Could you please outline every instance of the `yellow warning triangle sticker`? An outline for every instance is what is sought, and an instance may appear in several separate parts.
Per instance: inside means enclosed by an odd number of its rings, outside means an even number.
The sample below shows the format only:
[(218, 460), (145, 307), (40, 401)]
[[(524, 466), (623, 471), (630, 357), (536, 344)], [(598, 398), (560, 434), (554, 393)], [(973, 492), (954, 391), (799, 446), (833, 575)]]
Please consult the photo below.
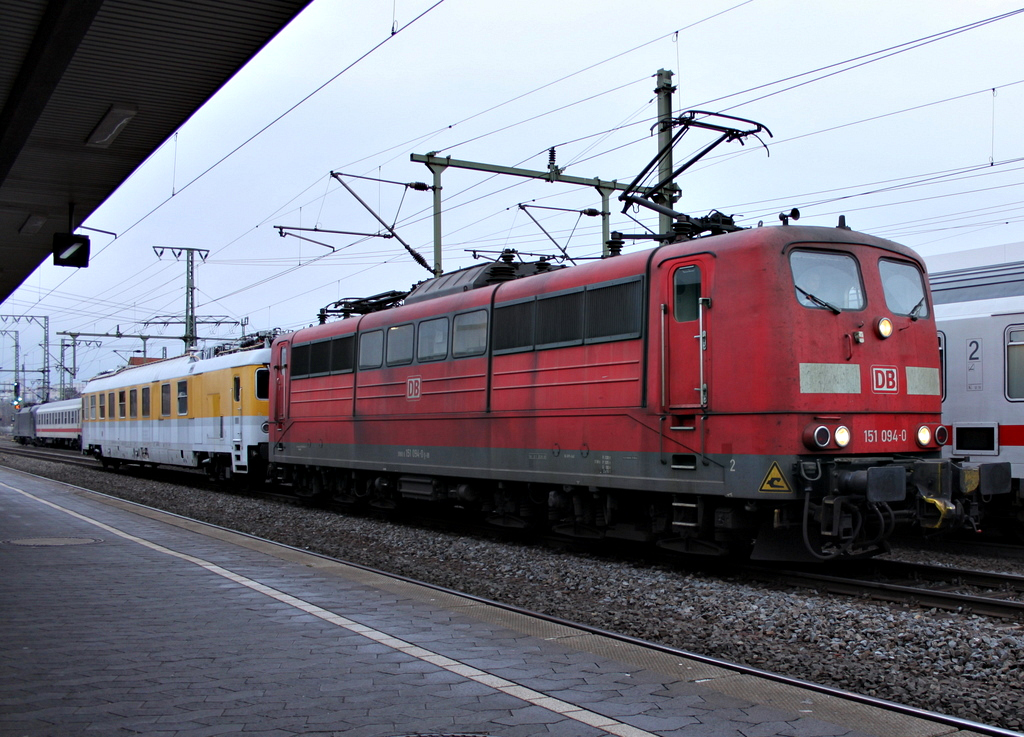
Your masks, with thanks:
[(760, 492), (791, 492), (792, 490), (781, 470), (777, 462), (773, 462), (759, 489)]

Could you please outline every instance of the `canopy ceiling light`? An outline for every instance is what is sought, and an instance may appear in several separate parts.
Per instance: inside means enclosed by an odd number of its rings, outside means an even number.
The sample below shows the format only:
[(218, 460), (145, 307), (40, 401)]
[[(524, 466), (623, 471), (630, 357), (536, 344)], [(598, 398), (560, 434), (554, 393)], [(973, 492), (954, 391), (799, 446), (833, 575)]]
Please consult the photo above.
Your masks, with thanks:
[(22, 235), (33, 235), (38, 233), (47, 220), (46, 216), (38, 214), (30, 214), (19, 229), (19, 233)]
[(87, 146), (98, 148), (108, 148), (127, 124), (138, 112), (136, 107), (124, 105), (112, 105), (90, 134), (85, 142)]

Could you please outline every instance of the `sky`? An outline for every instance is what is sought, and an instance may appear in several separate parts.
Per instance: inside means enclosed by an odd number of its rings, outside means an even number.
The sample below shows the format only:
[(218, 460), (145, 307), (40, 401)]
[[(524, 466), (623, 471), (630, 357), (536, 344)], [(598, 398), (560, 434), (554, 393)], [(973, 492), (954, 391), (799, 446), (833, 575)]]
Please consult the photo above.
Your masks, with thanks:
[[(433, 261), (432, 195), (403, 185), (431, 181), (429, 169), (409, 156), (434, 152), (460, 160), (535, 170), (546, 170), (551, 146), (566, 175), (629, 182), (655, 157), (655, 76), (660, 68), (674, 72), (673, 109), (717, 112), (759, 122), (773, 134), (722, 145), (680, 177), (677, 210), (697, 217), (719, 209), (744, 226), (777, 225), (779, 212), (799, 208), (802, 224), (835, 226), (841, 213), (853, 229), (898, 241), (928, 256), (1024, 242), (1024, 52), (1024, 8), (996, 0), (843, 0), (817, 4), (785, 0), (650, 0), (636, 7), (604, 0), (485, 2), (478, 0), (316, 0), (167, 141), (84, 224), (92, 240), (92, 264), (80, 271), (44, 264), (3, 304), (3, 313), (50, 317), (51, 387), (59, 386), (60, 332), (146, 334), (147, 355), (180, 354), (187, 265), (172, 249), (201, 249), (194, 266), (199, 333), (210, 345), (256, 331), (293, 330), (315, 322), (319, 310), (340, 299), (406, 289), (431, 275), (395, 239), (297, 230), (305, 227), (375, 235), (387, 230), (330, 172), (342, 172), (355, 194), (429, 262)], [(602, 203), (593, 188), (448, 168), (443, 174), (443, 271), (470, 266), (512, 247), (523, 253), (593, 256), (601, 252), (600, 220), (578, 214)], [(76, 352), (75, 386), (141, 352), (142, 340), (82, 336)], [(42, 380), (42, 330), (29, 322), (19, 325), (28, 399)], [(638, 232), (658, 219), (646, 211), (624, 214), (612, 199), (612, 230)], [(715, 138), (706, 131), (690, 130), (675, 151), (677, 165)], [(13, 339), (0, 335), (0, 366), (13, 362)]]

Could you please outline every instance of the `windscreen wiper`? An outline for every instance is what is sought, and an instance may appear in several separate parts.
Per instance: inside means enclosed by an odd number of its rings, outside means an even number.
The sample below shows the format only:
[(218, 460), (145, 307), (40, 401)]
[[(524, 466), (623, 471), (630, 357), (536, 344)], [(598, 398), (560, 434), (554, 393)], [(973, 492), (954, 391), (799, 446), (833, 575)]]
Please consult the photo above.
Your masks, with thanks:
[(827, 308), (837, 315), (843, 311), (840, 308), (828, 302), (805, 290), (799, 286), (795, 285), (795, 289), (817, 305)]

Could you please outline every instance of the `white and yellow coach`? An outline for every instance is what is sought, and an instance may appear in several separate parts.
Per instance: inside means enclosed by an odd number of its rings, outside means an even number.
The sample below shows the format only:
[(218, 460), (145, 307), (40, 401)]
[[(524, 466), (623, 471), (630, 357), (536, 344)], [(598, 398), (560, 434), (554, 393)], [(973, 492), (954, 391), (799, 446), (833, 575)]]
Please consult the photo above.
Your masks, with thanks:
[(225, 479), (241, 475), (260, 479), (266, 474), (270, 348), (256, 348), (204, 358), (193, 354), (125, 368), (90, 379), (83, 392), (82, 450), (101, 459), (105, 466), (116, 467), (123, 463), (204, 468), (213, 479)]

